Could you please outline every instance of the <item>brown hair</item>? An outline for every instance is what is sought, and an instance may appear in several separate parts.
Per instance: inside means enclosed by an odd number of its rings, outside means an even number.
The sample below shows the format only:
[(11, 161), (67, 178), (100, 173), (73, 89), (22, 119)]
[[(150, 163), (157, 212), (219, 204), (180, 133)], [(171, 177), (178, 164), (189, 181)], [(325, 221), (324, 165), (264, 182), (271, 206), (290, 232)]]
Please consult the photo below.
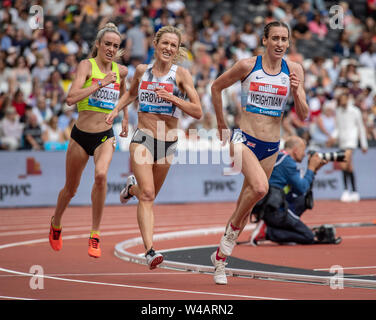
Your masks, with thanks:
[[(110, 32), (116, 33), (120, 38), (121, 40), (121, 35), (116, 25), (115, 24), (110, 22), (111, 23), (107, 23), (102, 29), (101, 28), (98, 32), (91, 51), (90, 55), (93, 59), (94, 58), (97, 56), (98, 52), (98, 50), (95, 44), (98, 40), (99, 43), (103, 37), (105, 33)], [(122, 49), (121, 49), (117, 51), (116, 58), (117, 58), (121, 57), (124, 54), (124, 50)]]
[(177, 35), (179, 40), (178, 48), (178, 52), (173, 61), (173, 63), (182, 62), (180, 61), (186, 60), (188, 56), (186, 48), (182, 47), (181, 44), (182, 40), (182, 36), (181, 31), (177, 28), (173, 26), (164, 26), (158, 30), (154, 37), (154, 41), (158, 44), (163, 34), (167, 33), (171, 33)]
[(290, 39), (290, 31), (289, 27), (286, 23), (279, 21), (273, 21), (264, 26), (264, 37), (267, 39), (269, 35), (270, 29), (273, 27), (283, 27), (287, 29), (288, 31), (288, 36)]

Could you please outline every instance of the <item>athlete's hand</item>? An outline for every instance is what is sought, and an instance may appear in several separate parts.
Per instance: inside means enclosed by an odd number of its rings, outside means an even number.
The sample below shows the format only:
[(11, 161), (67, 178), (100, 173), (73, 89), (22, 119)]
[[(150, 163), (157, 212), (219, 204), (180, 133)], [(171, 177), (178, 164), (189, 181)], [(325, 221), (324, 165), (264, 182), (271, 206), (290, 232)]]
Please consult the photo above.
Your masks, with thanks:
[(103, 86), (107, 86), (108, 84), (116, 82), (117, 76), (116, 77), (116, 72), (109, 72), (103, 80), (102, 85)]
[(158, 97), (170, 102), (173, 102), (174, 97), (175, 99), (174, 95), (170, 94), (167, 90), (161, 87), (159, 87), (155, 89), (155, 91)]
[(296, 93), (300, 85), (300, 80), (296, 74), (297, 73), (292, 72), (289, 77), (290, 79), (290, 87), (292, 91), (292, 93)]
[(229, 143), (231, 136), (231, 130), (224, 124), (218, 124), (218, 130), (217, 135), (219, 139), (222, 143), (223, 146), (227, 144), (228, 141)]
[(119, 133), (120, 137), (124, 137), (124, 138), (128, 136), (128, 119), (127, 117), (123, 117), (122, 124), (122, 130), (120, 134)]
[(118, 111), (119, 110), (115, 109), (110, 113), (105, 116), (105, 122), (110, 125), (112, 125), (114, 120), (118, 115)]

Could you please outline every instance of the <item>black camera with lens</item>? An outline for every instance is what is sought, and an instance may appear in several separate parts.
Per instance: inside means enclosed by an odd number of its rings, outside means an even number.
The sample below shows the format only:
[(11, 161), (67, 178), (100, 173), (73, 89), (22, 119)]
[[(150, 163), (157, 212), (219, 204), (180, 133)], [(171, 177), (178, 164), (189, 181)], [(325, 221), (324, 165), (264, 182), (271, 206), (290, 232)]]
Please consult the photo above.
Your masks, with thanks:
[[(346, 162), (345, 155), (345, 151), (343, 150), (337, 150), (339, 151), (329, 152), (317, 152), (319, 156), (322, 159), (328, 161)], [(317, 153), (314, 151), (309, 151), (309, 155), (311, 156), (315, 153)]]

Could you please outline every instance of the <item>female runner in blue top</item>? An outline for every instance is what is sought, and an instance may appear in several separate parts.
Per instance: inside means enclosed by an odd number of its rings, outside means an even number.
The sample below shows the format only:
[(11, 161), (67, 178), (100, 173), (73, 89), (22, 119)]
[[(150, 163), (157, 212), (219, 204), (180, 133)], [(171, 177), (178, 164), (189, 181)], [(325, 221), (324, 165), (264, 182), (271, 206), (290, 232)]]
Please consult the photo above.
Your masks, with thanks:
[(221, 91), (238, 81), (242, 82), (242, 94), (241, 99), (242, 111), (239, 130), (233, 132), (230, 145), (230, 153), (234, 158), (235, 168), (237, 165), (244, 176), (243, 186), (238, 199), (236, 208), (229, 221), (217, 251), (212, 254), (211, 259), (215, 267), (214, 280), (217, 284), (227, 284), (225, 271), (226, 257), (230, 255), (236, 243), (236, 240), (246, 224), (250, 211), (257, 202), (265, 196), (268, 191), (268, 179), (271, 174), (279, 149), (280, 131), (283, 109), (290, 93), (293, 97), (298, 116), (302, 119), (306, 118), (308, 110), (304, 88), (304, 75), (302, 66), (296, 63), (287, 61), (283, 59), (289, 44), (290, 32), (288, 26), (282, 22), (274, 21), (265, 26), (262, 42), (266, 49), (262, 56), (256, 56), (238, 61), (234, 66), (215, 80), (212, 86), (212, 100), (216, 114), (220, 140), (226, 143), (230, 137), (229, 131), (223, 116)]

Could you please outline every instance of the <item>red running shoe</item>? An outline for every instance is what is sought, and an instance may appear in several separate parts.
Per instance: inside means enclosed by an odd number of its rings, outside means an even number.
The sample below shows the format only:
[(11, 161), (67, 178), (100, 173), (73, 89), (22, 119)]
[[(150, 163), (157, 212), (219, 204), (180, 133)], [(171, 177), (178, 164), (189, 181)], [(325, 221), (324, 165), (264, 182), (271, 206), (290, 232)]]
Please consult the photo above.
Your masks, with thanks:
[(58, 229), (53, 227), (52, 222), (54, 217), (52, 217), (51, 221), (49, 237), (49, 242), (53, 250), (58, 251), (62, 249), (62, 236), (61, 234), (62, 228)]
[(96, 258), (99, 258), (101, 255), (101, 250), (99, 246), (99, 235), (97, 234), (95, 234), (89, 238), (89, 247), (88, 252), (89, 256)]

